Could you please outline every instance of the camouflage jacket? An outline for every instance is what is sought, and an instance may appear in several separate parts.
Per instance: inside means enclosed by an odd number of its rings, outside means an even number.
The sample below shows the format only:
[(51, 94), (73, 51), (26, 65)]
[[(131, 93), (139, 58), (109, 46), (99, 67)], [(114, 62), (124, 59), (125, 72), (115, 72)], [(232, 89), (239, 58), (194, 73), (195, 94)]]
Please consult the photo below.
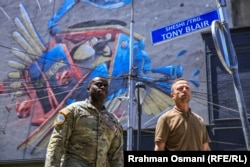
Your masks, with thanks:
[(124, 167), (123, 146), (123, 132), (122, 128), (117, 119), (113, 114), (105, 110), (99, 111), (92, 105), (86, 99), (85, 101), (77, 102), (70, 105), (60, 111), (55, 122), (54, 127), (48, 146), (47, 150), (45, 163), (45, 167), (59, 167), (60, 165), (64, 167), (68, 167), (72, 166), (77, 167)]

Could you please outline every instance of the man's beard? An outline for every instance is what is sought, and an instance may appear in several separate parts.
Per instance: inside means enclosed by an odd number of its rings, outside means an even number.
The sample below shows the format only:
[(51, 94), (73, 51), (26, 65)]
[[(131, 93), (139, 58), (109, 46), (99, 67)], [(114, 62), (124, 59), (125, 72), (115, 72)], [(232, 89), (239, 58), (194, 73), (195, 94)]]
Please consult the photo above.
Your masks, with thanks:
[(189, 103), (190, 102), (190, 98), (186, 96), (185, 96), (181, 98), (180, 97), (180, 101), (183, 103)]

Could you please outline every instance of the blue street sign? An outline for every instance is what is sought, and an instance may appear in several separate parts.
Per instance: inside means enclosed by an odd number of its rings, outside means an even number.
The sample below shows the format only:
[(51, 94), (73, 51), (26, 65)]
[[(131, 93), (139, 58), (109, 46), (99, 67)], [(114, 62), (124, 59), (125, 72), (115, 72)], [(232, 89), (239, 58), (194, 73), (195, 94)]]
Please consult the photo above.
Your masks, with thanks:
[(209, 28), (214, 20), (219, 20), (219, 15), (217, 12), (217, 10), (214, 10), (207, 13), (206, 13), (178, 22), (152, 31), (151, 34), (152, 44), (158, 44), (165, 41), (175, 38), (185, 35), (207, 28)]

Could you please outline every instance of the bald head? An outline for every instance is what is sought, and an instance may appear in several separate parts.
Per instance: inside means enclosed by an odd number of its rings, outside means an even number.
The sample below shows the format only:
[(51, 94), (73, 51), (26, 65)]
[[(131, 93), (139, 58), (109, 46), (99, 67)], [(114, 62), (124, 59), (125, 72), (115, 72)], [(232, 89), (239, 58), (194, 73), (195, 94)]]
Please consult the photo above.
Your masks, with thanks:
[(98, 76), (99, 77), (95, 77), (90, 80), (88, 84), (88, 90), (94, 82), (101, 80), (107, 83), (108, 83), (108, 80), (106, 78)]
[(183, 78), (179, 78), (175, 80), (174, 80), (172, 84), (171, 91), (172, 93), (174, 89), (174, 88), (177, 83), (181, 81), (187, 83), (189, 86), (189, 82), (185, 79)]
[(182, 78), (178, 78), (180, 79), (175, 80), (172, 85), (171, 92), (171, 96), (175, 101), (177, 103), (188, 103), (190, 101), (191, 97), (191, 89), (188, 81)]

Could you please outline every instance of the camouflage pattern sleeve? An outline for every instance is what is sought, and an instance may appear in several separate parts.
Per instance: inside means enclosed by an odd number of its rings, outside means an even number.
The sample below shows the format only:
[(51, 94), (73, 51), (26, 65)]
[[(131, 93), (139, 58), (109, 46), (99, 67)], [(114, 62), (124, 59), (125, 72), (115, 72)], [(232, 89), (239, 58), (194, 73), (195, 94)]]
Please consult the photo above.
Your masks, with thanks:
[(124, 165), (124, 155), (123, 146), (124, 142), (123, 135), (123, 131), (122, 127), (118, 122), (118, 129), (117, 127), (116, 133), (111, 145), (108, 156), (110, 163), (110, 167), (123, 167)]
[(45, 167), (59, 167), (61, 162), (62, 156), (67, 146), (68, 139), (71, 133), (71, 129), (72, 119), (70, 110), (65, 108), (60, 111), (59, 112), (54, 124), (54, 128), (48, 145), (46, 155), (45, 163)]

